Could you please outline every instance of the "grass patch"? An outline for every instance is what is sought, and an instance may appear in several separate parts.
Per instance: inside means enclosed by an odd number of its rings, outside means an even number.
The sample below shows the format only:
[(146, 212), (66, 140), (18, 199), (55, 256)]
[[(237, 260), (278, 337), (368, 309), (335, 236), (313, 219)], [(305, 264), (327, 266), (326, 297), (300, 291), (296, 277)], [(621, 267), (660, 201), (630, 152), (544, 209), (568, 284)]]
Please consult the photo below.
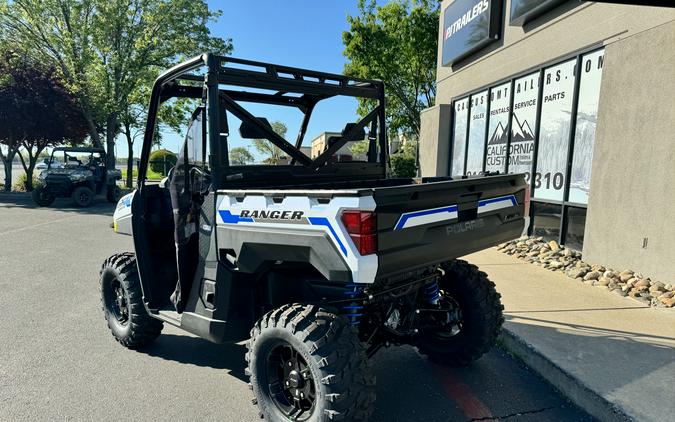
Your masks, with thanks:
[[(146, 174), (147, 180), (152, 181), (160, 181), (166, 176), (164, 176), (160, 173), (154, 172), (149, 167)], [(139, 169), (135, 168), (132, 171), (132, 180), (136, 180), (138, 176), (138, 170)], [(127, 177), (127, 172), (126, 168), (121, 170), (122, 176), (122, 180), (125, 181)]]

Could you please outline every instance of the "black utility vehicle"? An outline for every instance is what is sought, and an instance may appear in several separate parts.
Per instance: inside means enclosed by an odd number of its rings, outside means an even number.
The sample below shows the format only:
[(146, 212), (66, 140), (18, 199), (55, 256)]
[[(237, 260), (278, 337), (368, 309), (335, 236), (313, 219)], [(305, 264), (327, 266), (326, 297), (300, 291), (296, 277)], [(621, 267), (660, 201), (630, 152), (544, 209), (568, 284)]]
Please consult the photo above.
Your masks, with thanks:
[[(137, 349), (155, 340), (166, 322), (214, 342), (247, 341), (247, 372), (261, 416), (274, 421), (366, 420), (375, 402), (375, 381), (370, 362), (382, 346), (411, 344), (435, 361), (449, 365), (466, 365), (492, 348), (503, 321), (501, 299), (484, 272), (456, 258), (517, 237), (524, 231), (524, 212), (529, 199), (523, 175), (503, 175), (455, 180), (448, 178), (387, 178), (387, 147), (383, 82), (206, 54), (172, 68), (158, 78), (152, 90), (136, 191), (122, 198), (114, 215), (115, 232), (133, 235), (135, 252), (115, 254), (103, 263), (100, 280), (103, 310), (112, 334), (124, 346)], [(160, 105), (175, 96), (198, 101), (177, 163), (169, 177), (156, 185), (145, 178)], [(300, 149), (314, 106), (337, 95), (366, 99), (373, 109), (358, 122), (346, 124), (341, 134), (328, 139), (324, 152), (310, 159)], [(289, 156), (286, 165), (234, 165), (227, 154), (234, 139), (267, 139)], [(251, 103), (298, 109), (304, 117), (294, 144), (275, 133), (266, 118), (254, 116), (245, 106)], [(349, 142), (367, 142), (365, 158), (343, 161), (330, 158)]]
[(58, 147), (53, 150), (46, 169), (40, 173), (38, 186), (32, 191), (32, 197), (35, 203), (40, 206), (50, 206), (57, 197), (72, 197), (74, 204), (80, 207), (87, 207), (92, 205), (95, 195), (104, 194), (109, 202), (115, 203), (119, 200), (121, 191), (116, 182), (121, 179), (121, 172), (116, 169), (106, 169), (106, 155), (103, 149), (83, 147)]

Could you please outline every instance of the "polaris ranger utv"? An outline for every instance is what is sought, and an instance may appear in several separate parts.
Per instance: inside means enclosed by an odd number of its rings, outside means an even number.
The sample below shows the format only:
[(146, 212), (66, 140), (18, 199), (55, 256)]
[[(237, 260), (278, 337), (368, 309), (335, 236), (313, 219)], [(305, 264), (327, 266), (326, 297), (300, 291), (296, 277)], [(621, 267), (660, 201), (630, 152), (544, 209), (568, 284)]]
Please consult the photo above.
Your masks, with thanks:
[[(46, 169), (40, 173), (38, 186), (32, 191), (32, 197), (35, 203), (40, 206), (50, 206), (57, 197), (71, 197), (76, 206), (85, 207), (92, 205), (95, 195), (105, 194), (108, 201), (112, 203), (117, 203), (121, 195), (121, 191), (116, 182), (121, 179), (121, 172), (116, 169), (106, 170), (106, 155), (104, 149), (84, 147), (58, 147), (53, 150)], [(64, 164), (54, 165), (59, 162)]]
[[(166, 322), (216, 343), (247, 340), (247, 372), (261, 417), (274, 421), (367, 420), (373, 408), (375, 379), (369, 361), (382, 346), (411, 344), (435, 361), (449, 365), (466, 365), (492, 348), (503, 321), (500, 296), (482, 271), (456, 258), (517, 237), (522, 233), (528, 196), (523, 175), (503, 175), (456, 180), (446, 177), (414, 179), (386, 177), (387, 151), (383, 82), (206, 54), (173, 67), (160, 76), (153, 86), (138, 176), (138, 189), (120, 199), (114, 217), (114, 231), (133, 236), (135, 252), (116, 254), (103, 263), (100, 280), (103, 312), (114, 337), (125, 347), (138, 348), (153, 342)], [(156, 185), (145, 179), (160, 104), (176, 96), (198, 101), (177, 164), (168, 177)], [(368, 99), (373, 108), (361, 121), (347, 124), (341, 134), (328, 139), (325, 150), (312, 160), (300, 150), (312, 111), (320, 101), (338, 96)], [(288, 165), (233, 165), (227, 155), (236, 129), (242, 139), (266, 139), (288, 154)], [(304, 115), (295, 144), (274, 133), (266, 118), (253, 116), (244, 106), (252, 103), (294, 108)], [(346, 143), (368, 142), (365, 160), (337, 161), (330, 158)]]

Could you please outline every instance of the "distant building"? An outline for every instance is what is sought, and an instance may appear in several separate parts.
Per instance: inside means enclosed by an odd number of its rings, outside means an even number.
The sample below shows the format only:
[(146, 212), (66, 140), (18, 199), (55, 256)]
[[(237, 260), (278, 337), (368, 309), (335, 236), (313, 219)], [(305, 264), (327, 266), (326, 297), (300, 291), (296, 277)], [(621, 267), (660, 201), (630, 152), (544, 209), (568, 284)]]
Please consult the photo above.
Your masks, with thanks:
[[(322, 152), (326, 150), (327, 146), (327, 140), (332, 137), (338, 137), (342, 135), (337, 132), (323, 132), (317, 137), (311, 141), (311, 154), (310, 158), (314, 159), (319, 156)], [(349, 148), (354, 143), (348, 143), (339, 149), (334, 156), (337, 161), (352, 161), (353, 155)]]

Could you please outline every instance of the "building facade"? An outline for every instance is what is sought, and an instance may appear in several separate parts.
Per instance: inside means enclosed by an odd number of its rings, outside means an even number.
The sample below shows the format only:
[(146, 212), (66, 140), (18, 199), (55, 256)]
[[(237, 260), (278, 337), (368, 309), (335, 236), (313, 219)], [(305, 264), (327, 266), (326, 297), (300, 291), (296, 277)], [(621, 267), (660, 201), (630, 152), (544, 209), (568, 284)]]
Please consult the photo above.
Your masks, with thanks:
[(449, 175), (459, 177), (498, 172), (523, 173), (531, 185), (532, 199), (529, 231), (582, 251), (585, 260), (619, 269), (630, 268), (663, 280), (675, 281), (675, 80), (675, 9), (560, 0), (445, 0), (441, 4), (436, 105), (422, 112), (420, 159), (423, 176)]
[[(310, 158), (314, 159), (317, 157), (327, 149), (328, 140), (333, 137), (337, 138), (341, 136), (341, 133), (337, 132), (323, 132), (311, 141), (311, 153)], [(345, 161), (360, 160), (365, 158), (354, 154), (350, 149), (354, 142), (349, 142), (336, 151), (331, 159), (339, 161)]]

